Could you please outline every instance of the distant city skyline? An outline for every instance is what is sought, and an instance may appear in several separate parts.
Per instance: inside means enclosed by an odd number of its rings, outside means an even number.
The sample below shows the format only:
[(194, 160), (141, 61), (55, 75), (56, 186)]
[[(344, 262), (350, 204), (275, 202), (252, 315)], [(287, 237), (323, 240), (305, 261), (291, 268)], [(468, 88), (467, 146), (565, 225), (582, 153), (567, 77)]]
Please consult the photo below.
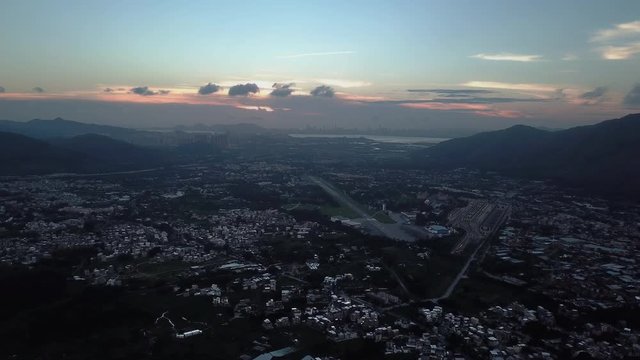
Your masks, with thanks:
[(519, 123), (537, 126), (566, 127), (595, 122), (640, 111), (640, 1), (551, 1), (521, 2), (502, 0), (478, 1), (331, 1), (315, 2), (281, 1), (270, 2), (194, 1), (187, 2), (143, 1), (130, 2), (28, 1), (7, 0), (0, 5), (0, 118), (15, 120), (61, 117), (79, 121), (142, 127), (221, 123), (254, 123), (263, 126), (285, 128), (306, 127), (458, 129), (496, 129)]

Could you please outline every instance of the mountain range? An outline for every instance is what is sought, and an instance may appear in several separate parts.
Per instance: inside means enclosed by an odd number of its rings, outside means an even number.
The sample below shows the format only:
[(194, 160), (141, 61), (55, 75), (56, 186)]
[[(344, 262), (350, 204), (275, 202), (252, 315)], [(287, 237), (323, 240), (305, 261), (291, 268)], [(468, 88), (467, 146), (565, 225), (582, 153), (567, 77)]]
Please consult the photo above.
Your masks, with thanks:
[(0, 120), (0, 131), (7, 132), (16, 133), (39, 139), (71, 137), (88, 134), (95, 134), (107, 136), (116, 139), (129, 138), (143, 132), (133, 129), (122, 127), (85, 123), (57, 118), (50, 120), (34, 119), (26, 122), (22, 122), (6, 120)]
[(164, 142), (158, 139), (165, 137), (188, 133), (225, 133), (235, 137), (250, 136), (257, 134), (269, 134), (277, 132), (254, 124), (241, 123), (235, 124), (223, 124), (205, 125), (201, 124), (190, 126), (176, 126), (172, 128), (166, 128), (142, 130), (123, 127), (79, 122), (60, 118), (50, 120), (36, 119), (24, 122), (5, 120), (0, 120), (0, 131), (20, 134), (34, 138), (40, 139), (63, 138), (89, 134), (97, 134), (143, 146), (161, 146)]
[(0, 132), (0, 175), (17, 175), (63, 173), (90, 173), (134, 170), (153, 167), (168, 163), (170, 159), (165, 152), (159, 150), (140, 147), (101, 135), (92, 134), (76, 136), (69, 138), (56, 138), (48, 142), (19, 134), (7, 132)]
[(509, 175), (524, 177), (554, 180), (563, 184), (597, 191), (603, 194), (640, 196), (640, 118), (640, 114), (632, 114), (621, 118), (602, 122), (594, 125), (576, 127), (558, 131), (548, 131), (522, 125), (518, 125), (502, 130), (482, 133), (468, 137), (449, 140), (415, 154), (418, 161), (425, 166), (454, 168), (463, 167), (489, 171), (495, 171)]
[[(502, 130), (482, 133), (462, 138), (452, 139), (413, 153), (413, 165), (424, 168), (472, 168), (484, 171), (495, 171), (506, 175), (538, 179), (549, 179), (559, 183), (603, 194), (629, 196), (640, 199), (640, 114), (632, 114), (618, 119), (604, 121), (598, 124), (554, 131), (519, 125)], [(210, 154), (210, 146), (198, 143), (186, 144), (171, 148), (145, 147), (121, 140), (132, 137), (143, 138), (155, 133), (119, 127), (81, 123), (60, 119), (48, 120), (34, 120), (27, 122), (0, 121), (0, 175), (43, 174), (57, 172), (92, 172), (121, 171), (153, 167), (181, 161), (198, 156)]]

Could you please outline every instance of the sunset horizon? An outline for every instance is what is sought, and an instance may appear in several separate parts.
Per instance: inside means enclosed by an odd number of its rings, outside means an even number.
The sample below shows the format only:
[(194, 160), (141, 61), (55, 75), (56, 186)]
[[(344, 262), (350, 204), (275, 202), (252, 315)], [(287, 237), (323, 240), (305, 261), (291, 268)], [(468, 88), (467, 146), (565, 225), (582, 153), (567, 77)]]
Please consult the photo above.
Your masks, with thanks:
[(560, 128), (592, 123), (640, 111), (640, 78), (631, 76), (640, 70), (640, 4), (621, 0), (615, 7), (596, 1), (516, 3), (508, 1), (489, 1), (478, 9), (463, 1), (399, 2), (392, 7), (386, 2), (333, 2), (320, 4), (283, 1), (274, 5), (258, 2), (247, 7), (227, 2), (158, 3), (154, 2), (119, 3), (31, 2), (8, 1), (0, 5), (0, 31), (6, 35), (0, 49), (4, 55), (0, 60), (0, 118), (14, 120), (61, 117), (86, 122), (144, 127), (243, 122), (276, 128), (328, 127), (361, 128), (376, 127), (411, 129), (450, 128), (489, 130), (516, 124)]

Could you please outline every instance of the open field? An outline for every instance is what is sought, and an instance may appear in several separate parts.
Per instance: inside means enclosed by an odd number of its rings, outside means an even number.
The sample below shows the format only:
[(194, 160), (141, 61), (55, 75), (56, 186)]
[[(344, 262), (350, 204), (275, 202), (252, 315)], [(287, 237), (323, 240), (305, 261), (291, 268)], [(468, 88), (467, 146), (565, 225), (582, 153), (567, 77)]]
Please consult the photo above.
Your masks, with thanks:
[(373, 215), (373, 216), (375, 219), (382, 223), (389, 224), (394, 224), (396, 223), (390, 216), (385, 213), (381, 212), (378, 212)]
[(347, 206), (341, 205), (337, 207), (329, 205), (324, 206), (320, 207), (320, 212), (330, 217), (339, 216), (351, 219), (354, 219), (359, 217), (357, 213)]
[[(361, 219), (362, 228), (373, 235), (382, 236), (392, 239), (406, 241), (414, 241), (420, 238), (421, 234), (426, 237), (426, 232), (420, 227), (402, 224), (395, 221), (390, 217), (383, 213), (372, 214), (364, 209), (364, 207), (351, 198), (346, 194), (323, 179), (315, 176), (310, 176), (309, 179), (315, 183), (331, 196), (343, 207), (347, 207), (357, 214), (358, 218)], [(409, 226), (413, 231), (409, 232), (405, 231)]]

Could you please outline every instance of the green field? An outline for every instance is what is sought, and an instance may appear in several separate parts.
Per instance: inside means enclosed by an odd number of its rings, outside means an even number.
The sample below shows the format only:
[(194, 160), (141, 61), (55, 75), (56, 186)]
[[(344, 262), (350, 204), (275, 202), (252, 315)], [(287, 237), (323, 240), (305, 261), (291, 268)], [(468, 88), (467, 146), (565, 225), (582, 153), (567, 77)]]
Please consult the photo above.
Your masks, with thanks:
[(352, 219), (360, 217), (350, 208), (343, 205), (338, 207), (334, 206), (326, 205), (321, 207), (320, 206), (320, 211), (324, 214), (331, 217), (334, 216), (340, 216)]
[(388, 224), (392, 224), (396, 223), (394, 220), (385, 213), (383, 212), (379, 212), (373, 215), (373, 217), (377, 220), (382, 223)]

